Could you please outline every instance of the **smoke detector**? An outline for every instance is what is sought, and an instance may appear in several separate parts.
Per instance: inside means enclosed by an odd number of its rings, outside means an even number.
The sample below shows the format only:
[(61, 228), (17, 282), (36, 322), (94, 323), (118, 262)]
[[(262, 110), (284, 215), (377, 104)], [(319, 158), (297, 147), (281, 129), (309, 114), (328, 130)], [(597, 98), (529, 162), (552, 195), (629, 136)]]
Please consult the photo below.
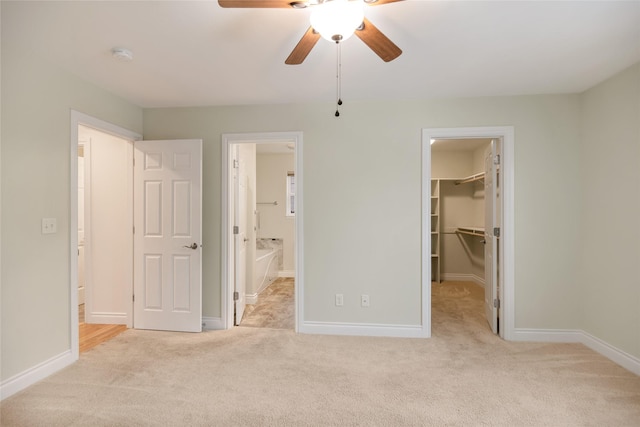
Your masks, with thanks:
[(124, 48), (117, 47), (112, 49), (112, 56), (118, 60), (120, 61), (127, 62), (132, 61), (133, 57), (133, 55), (131, 51), (125, 48)]

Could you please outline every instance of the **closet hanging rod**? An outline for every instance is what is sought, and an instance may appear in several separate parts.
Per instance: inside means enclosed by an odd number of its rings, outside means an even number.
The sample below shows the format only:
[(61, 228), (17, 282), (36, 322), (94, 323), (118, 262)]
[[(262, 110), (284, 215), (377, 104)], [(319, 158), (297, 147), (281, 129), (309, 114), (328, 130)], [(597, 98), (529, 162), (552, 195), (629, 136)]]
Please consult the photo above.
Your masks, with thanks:
[(481, 172), (462, 179), (460, 180), (455, 181), (454, 185), (458, 185), (472, 182), (484, 180), (485, 174), (484, 172)]
[(276, 201), (272, 202), (257, 202), (258, 205), (272, 205), (277, 206), (278, 204), (278, 202)]
[(465, 227), (458, 227), (455, 232), (455, 233), (460, 234), (465, 234), (478, 237), (484, 237), (485, 234), (484, 229), (479, 228)]

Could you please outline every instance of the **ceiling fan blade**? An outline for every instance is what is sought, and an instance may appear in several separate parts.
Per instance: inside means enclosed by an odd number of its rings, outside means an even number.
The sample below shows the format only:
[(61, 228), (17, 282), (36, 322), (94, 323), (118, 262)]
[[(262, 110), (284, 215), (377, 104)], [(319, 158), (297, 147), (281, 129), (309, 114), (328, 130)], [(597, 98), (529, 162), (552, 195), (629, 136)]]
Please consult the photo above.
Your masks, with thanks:
[(219, 5), (224, 8), (291, 8), (292, 0), (218, 0)]
[(365, 4), (373, 6), (379, 5), (396, 2), (400, 1), (404, 1), (402, 0), (369, 0), (371, 1), (364, 0)]
[(309, 28), (300, 40), (284, 63), (290, 65), (297, 65), (302, 63), (320, 38), (320, 34), (315, 32), (311, 26)]
[(363, 23), (363, 28), (356, 30), (355, 34), (380, 57), (383, 61), (390, 62), (402, 54), (402, 50), (389, 39), (368, 20), (365, 17)]

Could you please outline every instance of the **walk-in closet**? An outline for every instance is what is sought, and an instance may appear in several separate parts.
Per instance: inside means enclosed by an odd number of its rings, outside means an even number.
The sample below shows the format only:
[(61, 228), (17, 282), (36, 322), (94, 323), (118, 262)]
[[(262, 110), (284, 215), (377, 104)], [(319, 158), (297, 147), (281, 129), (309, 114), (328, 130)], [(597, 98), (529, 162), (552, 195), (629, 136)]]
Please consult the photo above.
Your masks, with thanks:
[(485, 279), (485, 217), (487, 207), (485, 201), (485, 173), (488, 156), (491, 156), (491, 139), (461, 139), (457, 140), (436, 140), (431, 146), (431, 223), (432, 281), (469, 281), (484, 285)]

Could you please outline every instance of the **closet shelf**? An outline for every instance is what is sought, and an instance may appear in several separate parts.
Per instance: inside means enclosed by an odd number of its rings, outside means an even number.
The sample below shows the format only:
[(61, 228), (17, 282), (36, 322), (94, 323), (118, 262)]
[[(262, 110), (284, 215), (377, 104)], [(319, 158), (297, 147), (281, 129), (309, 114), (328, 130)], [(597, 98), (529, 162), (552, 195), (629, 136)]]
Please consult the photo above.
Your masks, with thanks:
[(476, 181), (480, 181), (484, 180), (485, 174), (484, 172), (481, 172), (456, 181), (455, 180), (455, 185), (457, 185), (474, 182)]
[(485, 233), (485, 232), (484, 228), (476, 227), (459, 227), (456, 229), (456, 233), (461, 234), (472, 235), (470, 236), (484, 237)]

